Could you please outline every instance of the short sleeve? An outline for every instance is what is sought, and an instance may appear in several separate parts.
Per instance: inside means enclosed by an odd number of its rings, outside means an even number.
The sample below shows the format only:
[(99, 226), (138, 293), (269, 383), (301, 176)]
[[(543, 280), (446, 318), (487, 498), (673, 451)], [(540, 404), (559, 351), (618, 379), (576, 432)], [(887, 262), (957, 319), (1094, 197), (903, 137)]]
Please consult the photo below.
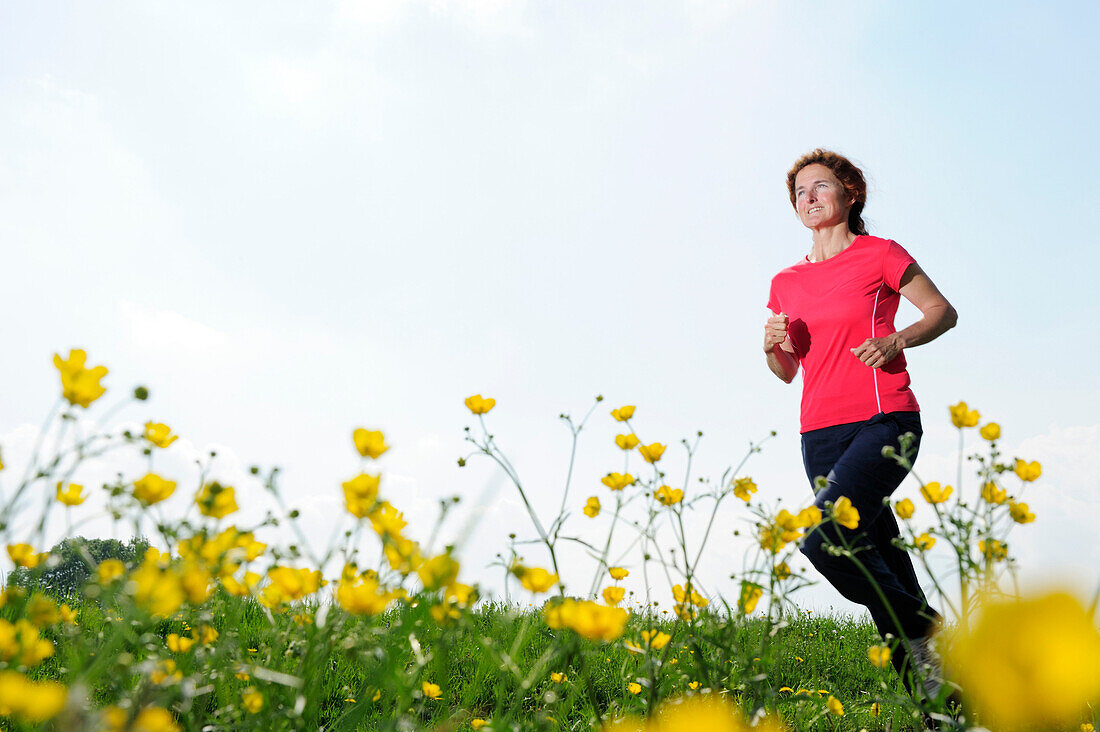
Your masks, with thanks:
[(886, 244), (883, 262), (883, 281), (891, 288), (896, 291), (900, 290), (902, 277), (909, 266), (917, 262), (903, 247), (893, 240), (886, 240)]
[(773, 278), (771, 282), (769, 296), (767, 306), (774, 314), (778, 314), (783, 311), (780, 303), (778, 290), (776, 282), (777, 278)]

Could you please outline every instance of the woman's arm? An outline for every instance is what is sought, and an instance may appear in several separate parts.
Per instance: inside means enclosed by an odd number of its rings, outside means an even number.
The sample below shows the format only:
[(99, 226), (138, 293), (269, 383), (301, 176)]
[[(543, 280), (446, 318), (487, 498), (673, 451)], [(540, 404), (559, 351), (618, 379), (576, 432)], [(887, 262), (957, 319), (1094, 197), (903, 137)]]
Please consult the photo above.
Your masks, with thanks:
[(907, 268), (902, 278), (899, 292), (922, 312), (921, 319), (904, 329), (888, 336), (868, 339), (857, 348), (852, 349), (853, 354), (871, 368), (880, 368), (894, 359), (903, 349), (928, 343), (956, 325), (958, 317), (956, 311), (919, 266), (914, 263)]
[(788, 317), (785, 313), (780, 313), (769, 318), (766, 323), (764, 350), (766, 354), (768, 367), (775, 375), (787, 383), (791, 383), (798, 371), (799, 363), (787, 333)]

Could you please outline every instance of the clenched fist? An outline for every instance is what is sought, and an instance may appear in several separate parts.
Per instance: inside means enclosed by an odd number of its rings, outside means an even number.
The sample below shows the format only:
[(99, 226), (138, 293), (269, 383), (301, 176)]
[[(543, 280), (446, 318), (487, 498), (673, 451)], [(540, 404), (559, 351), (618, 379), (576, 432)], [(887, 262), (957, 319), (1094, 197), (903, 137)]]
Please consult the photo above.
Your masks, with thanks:
[(764, 349), (765, 353), (769, 353), (777, 346), (787, 340), (788, 336), (788, 331), (789, 317), (782, 312), (767, 319), (765, 327), (765, 334)]

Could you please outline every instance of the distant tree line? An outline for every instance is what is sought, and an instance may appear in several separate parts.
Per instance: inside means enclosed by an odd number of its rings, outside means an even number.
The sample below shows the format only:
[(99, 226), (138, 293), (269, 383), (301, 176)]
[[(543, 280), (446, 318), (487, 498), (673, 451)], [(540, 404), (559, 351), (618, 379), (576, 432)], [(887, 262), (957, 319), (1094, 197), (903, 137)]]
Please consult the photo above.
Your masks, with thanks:
[(118, 559), (129, 567), (139, 562), (150, 545), (147, 539), (140, 537), (131, 538), (127, 543), (114, 539), (103, 539), (74, 537), (63, 540), (49, 550), (50, 559), (43, 568), (29, 569), (18, 567), (8, 574), (7, 585), (46, 592), (57, 597), (68, 597), (77, 594), (88, 581), (99, 563), (108, 559)]

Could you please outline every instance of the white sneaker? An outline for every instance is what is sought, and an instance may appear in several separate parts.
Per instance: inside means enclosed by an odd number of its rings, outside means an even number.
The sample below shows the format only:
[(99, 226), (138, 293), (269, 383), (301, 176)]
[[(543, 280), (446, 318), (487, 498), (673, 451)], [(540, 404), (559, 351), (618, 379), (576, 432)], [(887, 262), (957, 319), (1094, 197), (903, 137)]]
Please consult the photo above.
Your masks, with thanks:
[(910, 644), (910, 669), (916, 676), (921, 688), (927, 700), (934, 700), (938, 699), (943, 683), (943, 671), (942, 662), (934, 646), (934, 639), (930, 636), (926, 636), (913, 640)]

